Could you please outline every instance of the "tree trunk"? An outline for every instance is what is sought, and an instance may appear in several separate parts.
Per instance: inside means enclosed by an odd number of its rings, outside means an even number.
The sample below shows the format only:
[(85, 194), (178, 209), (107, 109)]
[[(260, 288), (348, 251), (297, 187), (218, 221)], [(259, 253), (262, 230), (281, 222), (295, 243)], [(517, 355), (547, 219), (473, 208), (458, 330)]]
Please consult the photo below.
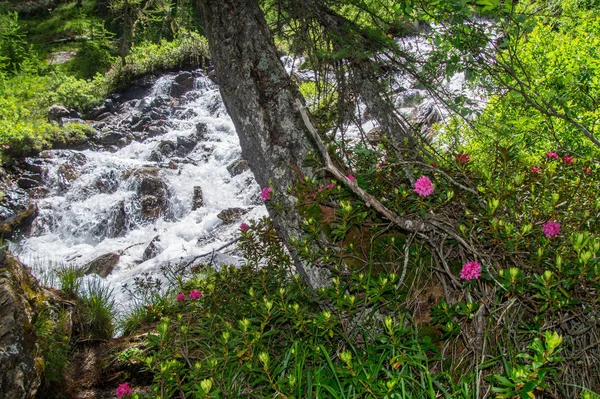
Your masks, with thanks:
[(330, 275), (327, 269), (300, 261), (293, 247), (289, 245), (291, 239), (303, 240), (302, 218), (298, 211), (295, 185), (306, 176), (313, 177), (317, 170), (303, 164), (309, 153), (319, 154), (319, 150), (311, 139), (299, 113), (295, 106), (296, 99), (303, 99), (297, 88), (292, 82), (278, 56), (271, 33), (256, 0), (197, 0), (204, 19), (205, 29), (222, 97), (239, 135), (243, 157), (248, 160), (251, 169), (261, 187), (271, 187), (274, 191), (273, 199), (267, 202), (267, 207), (282, 239), (287, 243), (298, 271), (311, 288), (317, 288), (328, 284)]

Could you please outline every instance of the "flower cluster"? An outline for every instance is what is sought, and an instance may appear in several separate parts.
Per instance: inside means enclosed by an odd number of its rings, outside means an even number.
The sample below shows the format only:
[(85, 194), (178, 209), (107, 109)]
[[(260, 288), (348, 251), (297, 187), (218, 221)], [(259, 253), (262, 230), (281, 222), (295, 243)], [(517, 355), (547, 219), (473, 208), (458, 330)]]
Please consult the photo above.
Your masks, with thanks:
[(550, 221), (549, 221), (542, 226), (542, 230), (545, 236), (548, 238), (554, 237), (560, 233), (560, 224), (556, 222)]
[(121, 384), (117, 387), (116, 392), (116, 394), (117, 398), (121, 398), (126, 395), (130, 395), (133, 393), (133, 389), (131, 388), (127, 382), (122, 384)]
[(455, 158), (456, 161), (462, 164), (466, 164), (469, 160), (470, 158), (470, 154), (468, 153), (460, 153), (462, 154), (458, 154)]
[(415, 183), (415, 185), (414, 192), (418, 194), (420, 196), (425, 197), (430, 195), (434, 193), (434, 188), (430, 179), (426, 176), (421, 176)]
[(534, 166), (532, 166), (531, 171), (533, 173), (539, 173), (543, 170), (541, 168)]
[(262, 189), (261, 196), (262, 200), (265, 201), (270, 200), (270, 196), (273, 191), (272, 188), (268, 187), (266, 187)]
[(553, 152), (546, 152), (546, 156), (551, 159), (558, 159), (559, 157), (557, 153)]
[(481, 272), (481, 265), (476, 261), (475, 261), (464, 264), (462, 269), (461, 271), (460, 278), (469, 281), (480, 278)]
[[(201, 291), (195, 290), (191, 290), (189, 294), (189, 297), (189, 298), (193, 300), (197, 300), (201, 298), (203, 294), (202, 293)], [(176, 296), (176, 300), (180, 302), (186, 301), (188, 298), (188, 296), (183, 293), (181, 293)]]
[(356, 179), (352, 174), (348, 174), (347, 176), (348, 180), (352, 181), (350, 182), (355, 182), (356, 180)]
[(198, 290), (191, 290), (189, 294), (189, 297), (193, 300), (197, 300), (201, 298), (202, 296), (202, 292)]
[(243, 232), (244, 232), (248, 230), (250, 226), (246, 223), (241, 223), (239, 229)]

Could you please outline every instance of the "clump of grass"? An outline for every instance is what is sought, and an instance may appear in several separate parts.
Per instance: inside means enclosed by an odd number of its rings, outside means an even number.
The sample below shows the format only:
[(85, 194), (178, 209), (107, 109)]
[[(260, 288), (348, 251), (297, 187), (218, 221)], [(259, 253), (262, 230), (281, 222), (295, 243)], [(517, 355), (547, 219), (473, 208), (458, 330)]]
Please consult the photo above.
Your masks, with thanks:
[(115, 327), (114, 322), (117, 310), (115, 300), (113, 296), (113, 289), (97, 278), (86, 281), (82, 288), (80, 302), (80, 318), (82, 326), (82, 334), (83, 338), (100, 340), (106, 340), (113, 337)]
[(69, 265), (64, 265), (55, 270), (56, 275), (58, 279), (58, 287), (63, 293), (67, 298), (74, 299), (78, 297), (80, 292), (81, 284), (81, 279), (83, 276), (81, 269), (71, 264), (67, 264)]

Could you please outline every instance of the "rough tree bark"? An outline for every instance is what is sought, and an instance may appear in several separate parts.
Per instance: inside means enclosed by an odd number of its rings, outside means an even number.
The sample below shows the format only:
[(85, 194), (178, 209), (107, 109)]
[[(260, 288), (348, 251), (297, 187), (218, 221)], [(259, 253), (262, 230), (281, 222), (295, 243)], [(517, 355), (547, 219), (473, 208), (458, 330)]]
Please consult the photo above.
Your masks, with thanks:
[[(267, 208), (284, 242), (289, 243), (291, 239), (303, 239), (302, 219), (296, 207), (295, 184), (306, 176), (312, 177), (319, 171), (303, 164), (310, 152), (318, 154), (319, 150), (311, 139), (295, 105), (297, 99), (303, 100), (297, 88), (292, 82), (278, 56), (271, 33), (256, 0), (197, 0), (204, 19), (204, 26), (222, 97), (239, 135), (243, 157), (248, 160), (252, 171), (261, 187), (270, 187), (274, 190), (277, 206), (269, 202)], [(293, 248), (289, 246), (297, 270), (312, 289), (329, 284), (329, 271), (321, 267), (301, 262)]]

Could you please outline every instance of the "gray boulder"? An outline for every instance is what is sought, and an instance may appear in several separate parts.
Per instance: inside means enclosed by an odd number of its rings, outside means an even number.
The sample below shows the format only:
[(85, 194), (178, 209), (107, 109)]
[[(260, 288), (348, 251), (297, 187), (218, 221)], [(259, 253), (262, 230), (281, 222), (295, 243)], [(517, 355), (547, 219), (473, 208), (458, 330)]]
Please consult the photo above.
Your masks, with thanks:
[(88, 275), (94, 273), (102, 277), (106, 277), (112, 272), (114, 268), (118, 263), (120, 259), (120, 255), (116, 252), (112, 252), (100, 256), (92, 261), (84, 265), (82, 268), (83, 274)]
[(40, 294), (40, 289), (37, 281), (31, 274), (29, 269), (5, 251), (1, 249), (0, 254), (0, 390), (3, 399), (29, 399), (34, 397), (41, 383), (40, 371), (36, 367), (35, 363), (36, 333), (32, 325), (37, 315), (37, 306), (36, 299)]

